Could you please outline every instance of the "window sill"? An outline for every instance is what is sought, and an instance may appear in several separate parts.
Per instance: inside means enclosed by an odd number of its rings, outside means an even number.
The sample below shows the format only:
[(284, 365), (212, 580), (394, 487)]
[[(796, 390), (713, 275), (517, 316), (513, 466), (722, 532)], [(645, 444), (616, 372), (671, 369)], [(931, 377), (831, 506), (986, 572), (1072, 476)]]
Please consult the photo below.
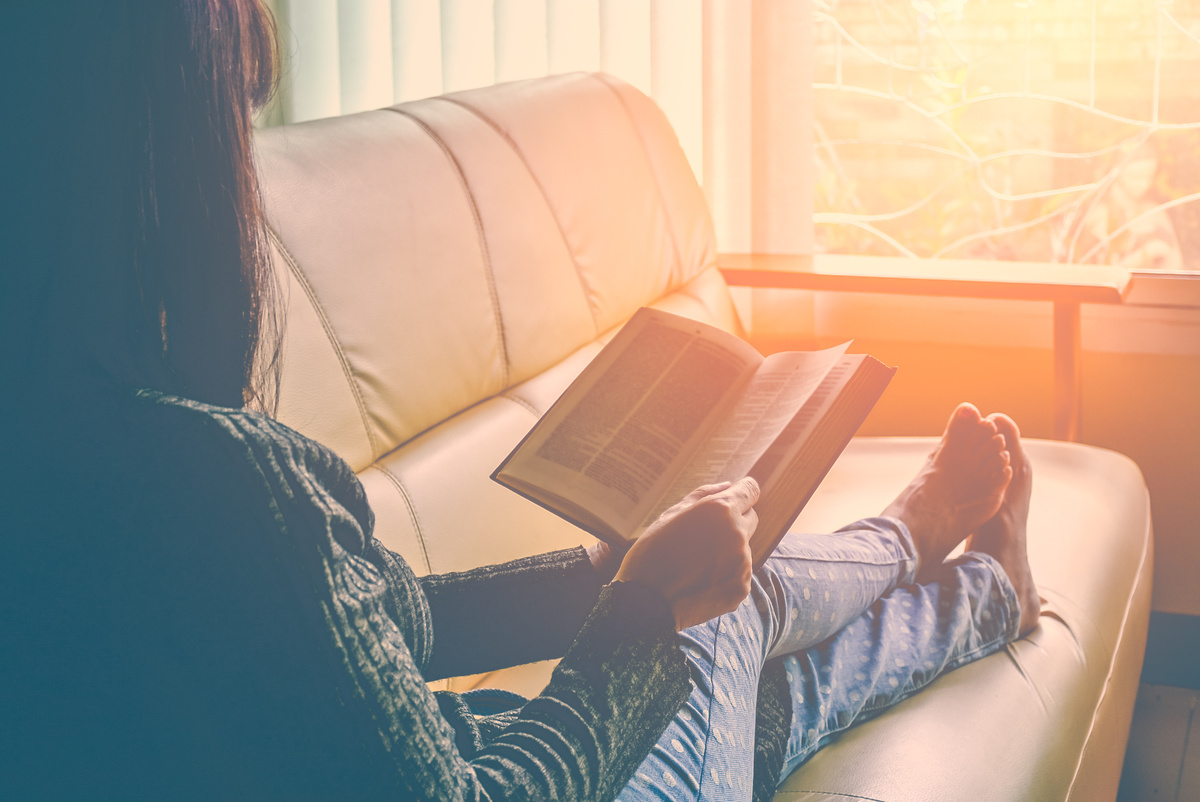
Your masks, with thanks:
[(743, 254), (718, 254), (718, 265), (730, 285), (906, 295), (1086, 303), (1118, 304), (1123, 303), (1131, 288), (1132, 274), (1125, 269), (1104, 265), (1069, 265), (1042, 263), (965, 260), (929, 260), (836, 254), (799, 255)]
[(1142, 353), (1200, 353), (1200, 275), (1137, 273), (1106, 265), (1072, 265), (961, 260), (933, 260), (824, 254), (812, 255), (719, 254), (717, 263), (731, 286), (819, 291), (812, 302), (813, 333), (820, 337), (874, 336), (912, 341), (1045, 347), (1053, 341), (1055, 369), (1055, 434), (1062, 439), (1074, 439), (1078, 433), (1080, 401), (1080, 366), (1082, 349)]

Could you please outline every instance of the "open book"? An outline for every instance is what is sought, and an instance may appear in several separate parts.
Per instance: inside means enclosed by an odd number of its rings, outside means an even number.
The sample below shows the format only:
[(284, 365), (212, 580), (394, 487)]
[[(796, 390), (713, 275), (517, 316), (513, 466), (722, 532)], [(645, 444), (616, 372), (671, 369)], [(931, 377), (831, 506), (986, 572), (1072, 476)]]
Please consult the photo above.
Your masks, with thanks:
[(755, 508), (760, 520), (750, 544), (756, 568), (767, 559), (881, 395), (895, 371), (869, 356), (845, 354), (848, 343), (822, 351), (778, 353), (765, 358), (743, 340), (720, 329), (658, 310), (641, 308), (586, 368), (496, 470), (492, 478), (604, 540), (617, 544), (636, 539), (660, 514), (698, 486), (753, 476), (763, 491)]

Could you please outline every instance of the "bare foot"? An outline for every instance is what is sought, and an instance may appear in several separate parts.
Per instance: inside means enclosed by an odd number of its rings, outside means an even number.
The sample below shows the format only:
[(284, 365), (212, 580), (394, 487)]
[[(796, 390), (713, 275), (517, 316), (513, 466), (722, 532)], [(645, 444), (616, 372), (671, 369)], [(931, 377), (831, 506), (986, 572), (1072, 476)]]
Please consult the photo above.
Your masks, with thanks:
[(1040, 608), (1040, 601), (1027, 558), (1026, 545), (1026, 528), (1032, 484), (1032, 472), (1019, 440), (1019, 431), (1015, 423), (1006, 415), (994, 414), (988, 416), (996, 425), (1006, 442), (1012, 470), (1012, 479), (997, 513), (980, 527), (967, 543), (967, 549), (990, 554), (1003, 567), (1015, 589), (1020, 603), (1020, 635), (1024, 636), (1036, 626)]
[(920, 566), (929, 569), (941, 564), (952, 549), (998, 512), (1012, 476), (1009, 453), (995, 421), (982, 418), (977, 408), (968, 402), (959, 405), (951, 416), (942, 439), (915, 478), (884, 511), (883, 515), (900, 518), (907, 525), (917, 547)]

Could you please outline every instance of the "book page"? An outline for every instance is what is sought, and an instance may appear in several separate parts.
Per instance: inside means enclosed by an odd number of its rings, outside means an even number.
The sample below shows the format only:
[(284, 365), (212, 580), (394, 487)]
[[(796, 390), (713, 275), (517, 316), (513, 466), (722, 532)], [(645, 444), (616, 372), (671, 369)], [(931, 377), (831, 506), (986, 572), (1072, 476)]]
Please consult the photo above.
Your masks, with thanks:
[(759, 483), (764, 499), (773, 488), (773, 483), (785, 463), (786, 459), (810, 433), (815, 424), (824, 414), (861, 359), (859, 355), (843, 358), (820, 380), (815, 390), (785, 424), (766, 450), (747, 470)]
[(628, 534), (640, 519), (639, 511), (659, 497), (666, 475), (695, 449), (715, 423), (716, 414), (730, 403), (729, 397), (762, 359), (753, 348), (732, 335), (709, 326), (655, 310), (642, 309), (573, 384), (499, 473), (565, 498), (573, 499), (617, 531)]
[(849, 342), (818, 352), (783, 352), (767, 357), (747, 384), (741, 396), (717, 425), (709, 440), (703, 443), (642, 522), (642, 528), (649, 526), (664, 510), (701, 485), (735, 480), (749, 474), (751, 468), (816, 390), (850, 345)]
[(760, 524), (751, 540), (751, 549), (757, 566), (768, 556), (872, 409), (896, 371), (867, 355), (844, 355), (817, 389), (749, 472), (759, 481), (763, 493), (756, 507)]

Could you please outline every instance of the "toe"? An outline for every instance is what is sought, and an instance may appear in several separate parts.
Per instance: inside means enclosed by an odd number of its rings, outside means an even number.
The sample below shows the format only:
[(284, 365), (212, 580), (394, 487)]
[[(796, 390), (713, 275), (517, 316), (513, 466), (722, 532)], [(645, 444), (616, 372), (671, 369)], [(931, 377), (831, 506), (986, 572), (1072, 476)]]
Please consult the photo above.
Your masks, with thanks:
[(1019, 430), (1015, 422), (1006, 415), (999, 413), (987, 416), (996, 422), (998, 428), (1005, 439), (1013, 481), (1019, 488), (1024, 488), (1023, 493), (1026, 497), (1032, 484), (1032, 472), (1030, 464), (1020, 442)]
[[(967, 401), (958, 405), (950, 417), (943, 436), (943, 441), (946, 446), (957, 452), (972, 448), (985, 430), (985, 422), (977, 407)], [(988, 428), (994, 428), (994, 424), (987, 423)]]
[(986, 476), (1010, 466), (1010, 455), (1007, 451), (1001, 450), (988, 455), (982, 466), (982, 475)]
[(983, 418), (977, 407), (969, 402), (963, 402), (958, 405), (953, 412), (947, 424), (946, 430), (948, 434), (967, 433), (973, 430)]
[(986, 418), (994, 423), (999, 433), (1005, 439), (1005, 446), (1015, 460), (1024, 457), (1020, 444), (1020, 433), (1016, 423), (1008, 416), (1002, 413), (993, 413)]
[(986, 461), (996, 454), (1007, 451), (1007, 441), (1001, 434), (997, 433), (983, 440), (977, 445), (974, 453), (979, 460)]

